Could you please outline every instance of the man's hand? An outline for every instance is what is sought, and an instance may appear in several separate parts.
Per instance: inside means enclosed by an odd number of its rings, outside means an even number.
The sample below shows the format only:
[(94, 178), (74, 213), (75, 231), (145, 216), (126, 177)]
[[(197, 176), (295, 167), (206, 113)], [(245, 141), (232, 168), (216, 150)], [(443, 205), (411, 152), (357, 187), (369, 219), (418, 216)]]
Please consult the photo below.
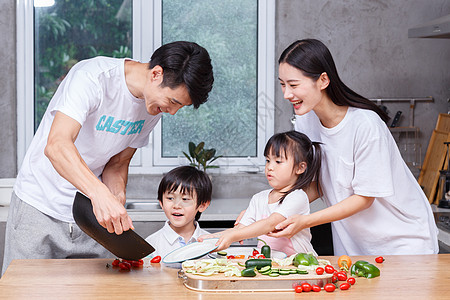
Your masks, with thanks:
[(131, 218), (129, 216), (125, 208), (119, 199), (115, 196), (105, 187), (105, 190), (97, 194), (91, 198), (94, 213), (100, 225), (104, 227), (111, 233), (115, 233), (119, 235), (126, 231), (130, 229), (134, 229)]

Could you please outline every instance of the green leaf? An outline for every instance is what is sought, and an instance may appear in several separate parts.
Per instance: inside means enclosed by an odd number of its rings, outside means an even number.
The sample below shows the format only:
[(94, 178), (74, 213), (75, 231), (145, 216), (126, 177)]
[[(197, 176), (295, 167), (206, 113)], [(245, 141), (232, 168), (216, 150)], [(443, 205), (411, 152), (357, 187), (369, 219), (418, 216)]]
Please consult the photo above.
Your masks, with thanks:
[(189, 152), (191, 157), (194, 158), (196, 157), (195, 152), (194, 152), (196, 147), (194, 143), (193, 142), (189, 142)]
[(198, 155), (200, 155), (201, 151), (203, 150), (205, 142), (204, 144), (204, 142), (200, 142), (195, 149), (195, 151), (194, 152)]
[(192, 163), (192, 159), (191, 158), (187, 153), (183, 152), (182, 152), (189, 161), (190, 162)]

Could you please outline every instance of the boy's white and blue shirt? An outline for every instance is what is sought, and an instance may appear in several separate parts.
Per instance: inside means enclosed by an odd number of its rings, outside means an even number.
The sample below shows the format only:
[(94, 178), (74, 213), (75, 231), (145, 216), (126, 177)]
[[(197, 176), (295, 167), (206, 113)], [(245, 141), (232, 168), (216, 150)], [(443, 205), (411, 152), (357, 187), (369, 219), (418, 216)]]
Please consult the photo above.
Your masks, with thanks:
[[(195, 223), (195, 230), (191, 238), (187, 241), (182, 237), (175, 232), (170, 226), (169, 221), (166, 221), (164, 227), (147, 237), (145, 240), (151, 245), (155, 248), (155, 252), (151, 253), (148, 257), (154, 257), (159, 255), (162, 259), (169, 253), (181, 247), (191, 243), (196, 242), (198, 237), (205, 234), (209, 234), (209, 232), (200, 228), (198, 222)], [(176, 265), (172, 264), (170, 265)], [(176, 264), (177, 265), (181, 264)]]

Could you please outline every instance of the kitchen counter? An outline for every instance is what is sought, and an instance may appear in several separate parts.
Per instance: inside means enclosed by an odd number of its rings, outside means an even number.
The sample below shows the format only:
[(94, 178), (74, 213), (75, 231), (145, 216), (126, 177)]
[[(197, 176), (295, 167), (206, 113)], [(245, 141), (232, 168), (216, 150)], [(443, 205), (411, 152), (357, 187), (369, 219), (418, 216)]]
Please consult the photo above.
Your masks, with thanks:
[[(177, 269), (169, 268), (156, 264), (142, 268), (123, 272), (115, 268), (106, 267), (107, 263), (111, 263), (113, 259), (69, 259), (65, 260), (14, 260), (0, 280), (1, 299), (29, 299), (33, 298), (54, 299), (91, 299), (106, 298), (110, 300), (119, 299), (218, 299), (222, 300), (231, 299), (261, 300), (261, 296), (265, 299), (296, 299), (300, 296), (292, 292), (198, 292), (187, 289), (183, 284), (182, 280), (177, 277)], [(330, 299), (408, 299), (448, 299), (450, 294), (450, 267), (450, 254), (435, 255), (385, 256), (386, 261), (382, 264), (377, 264), (381, 271), (381, 276), (373, 279), (357, 278), (356, 284), (346, 291), (337, 290), (331, 294), (322, 290), (320, 294)], [(361, 259), (374, 263), (375, 256), (353, 256), (354, 261)], [(310, 292), (301, 294), (302, 298), (311, 298), (317, 299), (317, 293)], [(323, 257), (336, 266), (337, 257)]]

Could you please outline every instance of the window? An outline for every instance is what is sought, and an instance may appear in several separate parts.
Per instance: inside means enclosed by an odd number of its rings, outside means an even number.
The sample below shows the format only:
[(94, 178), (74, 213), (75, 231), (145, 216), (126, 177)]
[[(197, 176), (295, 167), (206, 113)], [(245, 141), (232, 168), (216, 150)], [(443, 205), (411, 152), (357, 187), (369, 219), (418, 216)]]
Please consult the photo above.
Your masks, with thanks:
[[(46, 7), (33, 7), (33, 0), (21, 0), (18, 6), (24, 8), (18, 11), (18, 41), (26, 41), (18, 52), (18, 92), (18, 116), (19, 140), (18, 153), (19, 165), (47, 104), (65, 73), (77, 61), (98, 55), (118, 57), (131, 57), (146, 63), (154, 50), (164, 43), (179, 40), (193, 41), (205, 47), (209, 52), (213, 62), (215, 82), (208, 102), (195, 111), (192, 107), (183, 108), (175, 116), (165, 115), (152, 134), (149, 145), (138, 151), (132, 161), (131, 173), (159, 173), (188, 162), (181, 153), (187, 149), (188, 141), (198, 143), (203, 140), (208, 148), (214, 148), (225, 157), (216, 161), (221, 167), (220, 172), (235, 172), (255, 165), (264, 166), (263, 149), (266, 141), (273, 134), (274, 42), (274, 1), (240, 0), (221, 1), (181, 0), (66, 1), (55, 0), (53, 5)], [(33, 103), (26, 102), (25, 99), (34, 99)], [(43, 2), (35, 0), (34, 5)]]

